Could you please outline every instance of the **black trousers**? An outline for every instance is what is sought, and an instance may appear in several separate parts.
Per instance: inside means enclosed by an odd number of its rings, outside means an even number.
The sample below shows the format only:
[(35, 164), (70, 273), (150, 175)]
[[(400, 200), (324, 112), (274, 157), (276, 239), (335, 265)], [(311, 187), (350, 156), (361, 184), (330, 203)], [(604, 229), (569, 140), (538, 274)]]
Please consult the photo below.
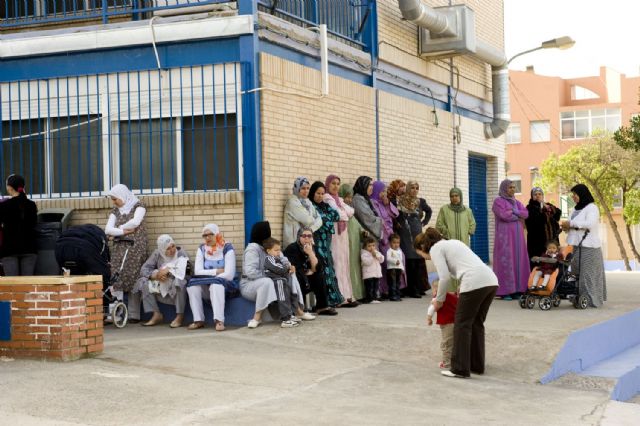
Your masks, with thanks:
[(495, 296), (498, 286), (490, 286), (467, 292), (460, 293), (455, 318), (454, 328), (453, 349), (451, 360), (451, 372), (462, 376), (469, 377), (470, 373), (483, 374), (485, 369), (485, 336), (484, 323), (490, 306)]
[(400, 296), (400, 292), (399, 290), (401, 278), (402, 270), (400, 269), (387, 269), (387, 279), (389, 298), (393, 300), (397, 300)]
[(315, 311), (324, 309), (328, 307), (328, 302), (326, 286), (323, 279), (323, 274), (317, 270), (314, 274), (307, 276), (311, 289), (315, 296), (316, 302), (315, 307)]
[(406, 263), (407, 267), (406, 273), (407, 275), (407, 286), (404, 293), (409, 296), (415, 296), (424, 293), (429, 287), (427, 281), (427, 273), (424, 259), (420, 258), (421, 259), (407, 259)]
[(370, 278), (364, 279), (365, 293), (365, 301), (368, 303), (378, 298), (379, 278)]

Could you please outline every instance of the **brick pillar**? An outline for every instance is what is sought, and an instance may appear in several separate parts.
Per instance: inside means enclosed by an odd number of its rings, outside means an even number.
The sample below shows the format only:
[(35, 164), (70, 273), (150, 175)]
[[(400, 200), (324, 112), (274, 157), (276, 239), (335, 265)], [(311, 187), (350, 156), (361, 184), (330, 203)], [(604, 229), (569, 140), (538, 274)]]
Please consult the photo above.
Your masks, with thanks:
[(4, 331), (9, 326), (10, 340), (0, 341), (0, 356), (68, 361), (103, 352), (102, 276), (85, 276), (67, 277), (39, 276), (37, 277), (0, 277), (0, 303), (10, 303), (10, 322), (0, 324)]

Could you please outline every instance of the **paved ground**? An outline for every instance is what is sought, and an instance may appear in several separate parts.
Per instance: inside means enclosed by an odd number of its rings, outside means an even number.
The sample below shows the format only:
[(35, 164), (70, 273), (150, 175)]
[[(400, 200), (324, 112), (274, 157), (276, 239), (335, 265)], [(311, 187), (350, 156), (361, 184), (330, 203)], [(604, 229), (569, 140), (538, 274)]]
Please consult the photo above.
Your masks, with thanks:
[(439, 329), (424, 325), (427, 298), (340, 310), (339, 317), (321, 318), (296, 329), (280, 329), (274, 322), (252, 330), (245, 328), (216, 333), (211, 329), (192, 331), (162, 327), (147, 329), (132, 325), (123, 330), (107, 329), (105, 352), (96, 358), (69, 363), (0, 360), (0, 424), (91, 424), (214, 424), (218, 425), (289, 424), (333, 425), (338, 424), (393, 425), (470, 424), (640, 425), (640, 397), (629, 403), (609, 402), (610, 382), (576, 376), (564, 378), (545, 387), (536, 381), (545, 374), (569, 332), (640, 307), (640, 273), (610, 273), (609, 279), (609, 301), (603, 309), (576, 310), (566, 302), (552, 311), (522, 310), (516, 302), (494, 301), (487, 322), (487, 374), (466, 380), (443, 378), (439, 372)]

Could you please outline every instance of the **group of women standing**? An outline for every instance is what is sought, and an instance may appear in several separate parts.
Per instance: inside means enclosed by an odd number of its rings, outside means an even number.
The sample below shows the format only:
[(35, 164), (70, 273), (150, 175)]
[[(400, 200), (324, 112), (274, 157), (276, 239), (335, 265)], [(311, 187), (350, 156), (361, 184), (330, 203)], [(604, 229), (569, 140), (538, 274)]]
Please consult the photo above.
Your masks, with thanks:
[(541, 188), (535, 186), (531, 191), (531, 199), (526, 207), (515, 198), (516, 185), (510, 180), (505, 180), (500, 185), (499, 196), (494, 200), (492, 208), (495, 218), (495, 233), (493, 259), (493, 269), (498, 278), (499, 284), (497, 295), (504, 300), (511, 300), (526, 291), (532, 266), (530, 258), (544, 254), (548, 243), (553, 241), (559, 244), (559, 237), (561, 229), (568, 232), (566, 243), (574, 247), (571, 269), (574, 274), (580, 272), (580, 290), (588, 295), (590, 307), (600, 307), (606, 299), (606, 284), (599, 232), (599, 210), (588, 188), (582, 184), (575, 185), (571, 190), (571, 197), (576, 204), (569, 220), (559, 223), (561, 216), (561, 210), (550, 203), (544, 201), (544, 194)]

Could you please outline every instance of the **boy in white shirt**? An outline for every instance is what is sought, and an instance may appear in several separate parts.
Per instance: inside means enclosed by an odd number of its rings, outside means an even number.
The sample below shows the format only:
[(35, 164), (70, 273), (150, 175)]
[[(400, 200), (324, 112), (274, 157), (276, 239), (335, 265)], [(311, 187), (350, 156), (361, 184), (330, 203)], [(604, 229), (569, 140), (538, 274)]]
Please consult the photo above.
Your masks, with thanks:
[(404, 254), (400, 247), (400, 239), (399, 235), (394, 233), (389, 238), (390, 247), (387, 251), (386, 256), (387, 280), (389, 291), (389, 295), (390, 301), (401, 301), (400, 293), (399, 289), (402, 275), (404, 272), (404, 261), (405, 263)]

